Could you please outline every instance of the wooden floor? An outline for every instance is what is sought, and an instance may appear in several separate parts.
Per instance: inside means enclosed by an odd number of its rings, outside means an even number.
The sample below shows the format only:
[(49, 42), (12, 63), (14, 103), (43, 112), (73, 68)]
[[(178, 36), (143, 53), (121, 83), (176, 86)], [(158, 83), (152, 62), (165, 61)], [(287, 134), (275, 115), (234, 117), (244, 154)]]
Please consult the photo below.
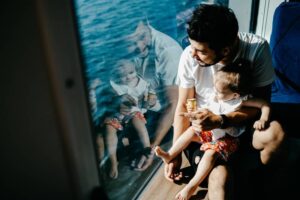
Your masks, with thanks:
[[(164, 165), (162, 164), (155, 175), (145, 189), (138, 199), (141, 200), (174, 200), (177, 193), (182, 189), (183, 189), (186, 184), (181, 184), (181, 185), (170, 182), (165, 179), (164, 174)], [(203, 199), (206, 193), (207, 189), (205, 188), (201, 188), (199, 187), (198, 189), (192, 197), (191, 199), (195, 200), (198, 199)], [(183, 167), (188, 167), (188, 162), (184, 157), (183, 162)]]
[[(299, 188), (300, 172), (299, 168), (300, 164), (300, 139), (287, 139), (288, 149), (286, 157), (281, 159), (281, 164), (275, 168), (262, 168), (254, 169), (257, 171), (249, 170), (245, 174), (242, 170), (240, 175), (245, 182), (239, 182), (238, 185), (243, 186), (242, 188), (234, 199), (252, 200), (254, 199), (258, 200), (262, 199), (266, 200), (270, 199), (274, 200), (291, 199), (300, 199), (298, 194)], [(161, 165), (154, 176), (138, 198), (138, 200), (173, 200), (176, 195), (186, 184), (179, 185), (167, 181), (164, 177), (163, 165)], [(191, 199), (193, 200), (204, 199), (207, 189), (199, 187)], [(243, 165), (249, 165), (250, 160), (246, 157), (242, 164)], [(188, 163), (186, 159), (184, 159), (183, 166), (187, 167)]]

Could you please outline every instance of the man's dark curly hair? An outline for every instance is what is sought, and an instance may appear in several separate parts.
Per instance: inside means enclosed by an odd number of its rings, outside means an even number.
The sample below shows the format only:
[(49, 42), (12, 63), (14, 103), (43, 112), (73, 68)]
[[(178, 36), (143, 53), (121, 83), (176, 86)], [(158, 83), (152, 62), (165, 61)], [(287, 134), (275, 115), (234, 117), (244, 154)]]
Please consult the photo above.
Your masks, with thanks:
[(231, 9), (223, 6), (217, 5), (211, 5), (203, 4), (196, 8), (189, 22), (188, 23), (188, 27), (187, 31), (190, 39), (197, 41), (195, 42), (207, 43), (209, 46), (209, 48), (215, 51), (219, 51), (224, 48), (233, 44), (237, 36), (238, 30), (238, 22), (235, 15)]

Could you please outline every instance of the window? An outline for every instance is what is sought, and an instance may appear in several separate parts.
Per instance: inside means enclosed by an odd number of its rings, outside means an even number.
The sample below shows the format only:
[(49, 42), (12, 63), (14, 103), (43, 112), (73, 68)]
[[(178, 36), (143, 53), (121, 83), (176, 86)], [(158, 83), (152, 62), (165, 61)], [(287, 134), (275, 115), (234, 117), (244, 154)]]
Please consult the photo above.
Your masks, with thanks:
[(130, 1), (124, 0), (75, 0), (75, 11), (82, 53), (84, 59), (86, 84), (89, 91), (90, 107), (93, 123), (101, 176), (106, 191), (110, 199), (131, 199), (136, 197), (145, 186), (162, 162), (154, 157), (151, 147), (155, 145), (160, 145), (167, 149), (170, 144), (173, 129), (171, 125), (173, 117), (168, 109), (175, 109), (175, 104), (172, 105), (172, 98), (176, 98), (175, 92), (177, 92), (176, 83), (177, 69), (180, 56), (183, 50), (188, 44), (186, 33), (186, 22), (191, 15), (195, 6), (201, 3), (218, 3), (228, 6), (228, 0), (214, 1), (193, 0), (185, 1), (161, 0), (134, 0)]

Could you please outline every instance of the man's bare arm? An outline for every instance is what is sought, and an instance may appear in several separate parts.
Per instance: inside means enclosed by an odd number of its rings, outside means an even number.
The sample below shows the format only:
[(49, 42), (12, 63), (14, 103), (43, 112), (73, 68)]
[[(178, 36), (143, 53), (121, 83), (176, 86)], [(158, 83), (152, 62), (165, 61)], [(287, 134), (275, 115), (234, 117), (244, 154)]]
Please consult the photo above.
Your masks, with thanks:
[[(174, 143), (183, 132), (190, 126), (190, 122), (189, 119), (184, 117), (185, 116), (180, 116), (180, 113), (185, 112), (186, 112), (186, 106), (185, 106), (187, 97), (188, 98), (193, 98), (194, 96), (194, 88), (187, 89), (183, 88), (179, 88), (178, 102), (177, 103), (174, 119), (174, 123), (173, 125), (174, 129), (173, 142)], [(179, 180), (182, 178), (182, 174), (179, 170), (181, 166), (181, 154), (174, 159), (168, 164), (165, 164), (164, 169), (164, 175), (167, 180), (172, 181)]]
[[(223, 119), (220, 115), (217, 115), (206, 109), (205, 109), (192, 113), (184, 113), (184, 116), (187, 117), (194, 118), (193, 122), (192, 120), (192, 125), (195, 130), (200, 132), (202, 131), (206, 131), (221, 127)], [(237, 111), (226, 114), (226, 124), (230, 125), (232, 124), (236, 125), (243, 124), (245, 121), (255, 117), (259, 111), (255, 108), (244, 107)]]
[(178, 87), (176, 86), (167, 86), (166, 88), (167, 100), (169, 103), (168, 107), (164, 110), (164, 112), (160, 118), (159, 121), (159, 123), (156, 129), (155, 134), (155, 138), (152, 144), (152, 146), (156, 146), (160, 144), (164, 137), (167, 133), (170, 128), (171, 128), (173, 121), (175, 110), (177, 104), (178, 94)]
[[(240, 110), (230, 113), (226, 115), (228, 119), (228, 123), (231, 124), (240, 124), (248, 120), (253, 120), (257, 117), (260, 112), (260, 109), (251, 107), (242, 107)], [(271, 89), (271, 85), (267, 85), (269, 86), (259, 87), (255, 88), (252, 92), (253, 97), (255, 98), (259, 98), (268, 103), (270, 102)]]
[(188, 118), (181, 115), (181, 113), (186, 112), (187, 112), (186, 107), (186, 100), (189, 98), (195, 98), (194, 88), (183, 88), (179, 87), (179, 92), (178, 101), (175, 113), (174, 120), (174, 129), (173, 144), (181, 134), (190, 126), (190, 122)]
[[(213, 113), (208, 111), (203, 113), (198, 113), (193, 116), (187, 115), (186, 116), (190, 117), (194, 117), (198, 119), (193, 121), (193, 125), (194, 129), (199, 131), (204, 130), (209, 130), (217, 128), (220, 128), (223, 120), (221, 116), (220, 115), (216, 115)], [(246, 121), (253, 120), (257, 117), (260, 112), (260, 110), (256, 108), (250, 107), (243, 107), (237, 111), (226, 114), (226, 118), (228, 125), (239, 125), (245, 123)], [(271, 87), (271, 85), (270, 85), (263, 87), (255, 88), (252, 93), (254, 97), (260, 98), (268, 102), (270, 101)]]
[(256, 98), (253, 98), (249, 99), (245, 101), (244, 101), (242, 105), (248, 107), (252, 107), (257, 108), (261, 110), (261, 113), (260, 120), (267, 121), (269, 120), (270, 112), (270, 108), (269, 104), (265, 100)]

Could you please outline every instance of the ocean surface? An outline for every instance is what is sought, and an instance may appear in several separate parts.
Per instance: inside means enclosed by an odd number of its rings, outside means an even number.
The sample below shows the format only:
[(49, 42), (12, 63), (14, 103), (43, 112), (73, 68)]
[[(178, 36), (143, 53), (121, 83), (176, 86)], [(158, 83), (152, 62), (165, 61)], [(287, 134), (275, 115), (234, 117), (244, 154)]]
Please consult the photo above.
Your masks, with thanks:
[(124, 54), (122, 42), (127, 35), (133, 32), (138, 22), (142, 19), (146, 18), (151, 26), (175, 39), (183, 48), (187, 45), (184, 39), (186, 36), (186, 21), (191, 16), (192, 12), (196, 6), (203, 2), (216, 3), (227, 5), (229, 0), (214, 1), (210, 0), (185, 0), (187, 1), (173, 0), (75, 0), (75, 11), (77, 18), (78, 29), (80, 37), (81, 49), (84, 60), (87, 83), (88, 87), (95, 90), (91, 95), (95, 104), (92, 111), (93, 115), (94, 123), (98, 123), (101, 118), (104, 114), (107, 103), (105, 99), (109, 99), (109, 94), (105, 92), (109, 78), (113, 68), (113, 62), (118, 55)]

